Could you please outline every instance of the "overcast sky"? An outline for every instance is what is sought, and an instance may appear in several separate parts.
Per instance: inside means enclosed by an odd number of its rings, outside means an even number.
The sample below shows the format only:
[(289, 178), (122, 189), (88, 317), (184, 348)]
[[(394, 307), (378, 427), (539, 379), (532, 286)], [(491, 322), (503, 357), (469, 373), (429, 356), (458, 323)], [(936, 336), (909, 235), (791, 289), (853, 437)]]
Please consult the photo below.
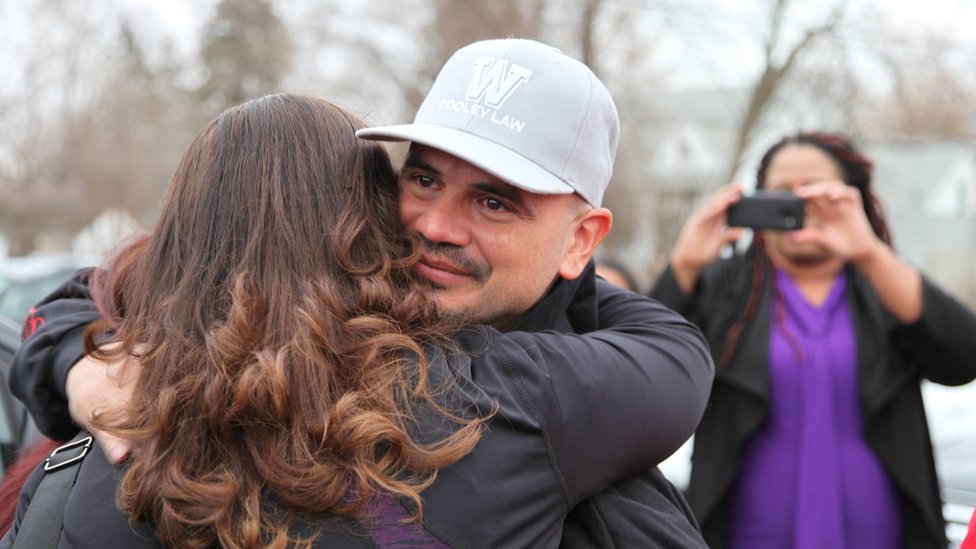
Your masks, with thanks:
[[(671, 85), (681, 88), (736, 85), (752, 79), (761, 68), (757, 37), (764, 34), (764, 8), (770, 0), (607, 0), (607, 4), (626, 7), (638, 13), (651, 14), (650, 20), (665, 18), (665, 29), (671, 31), (667, 38), (657, 44), (656, 57), (671, 76)], [(844, 39), (857, 45), (879, 27), (893, 28), (908, 34), (938, 33), (950, 37), (959, 45), (957, 55), (971, 72), (976, 56), (976, 0), (851, 0), (848, 4)], [(211, 14), (217, 0), (117, 0), (113, 2), (95, 0), (88, 4), (97, 8), (122, 11), (147, 44), (157, 44), (166, 37), (183, 53), (189, 55), (194, 53), (201, 26)], [(18, 30), (34, 28), (17, 22), (21, 4), (16, 2), (0, 2), (0, 30), (4, 31), (6, 48), (0, 48), (0, 67), (9, 67), (18, 57), (17, 49), (29, 46), (37, 37), (17, 40)], [(796, 23), (820, 21), (837, 0), (795, 0), (787, 19)], [(279, 2), (281, 9), (303, 3)], [(901, 44), (892, 43), (884, 46), (895, 51)]]
[[(672, 38), (666, 56), (678, 60), (676, 83), (692, 86), (727, 85), (748, 77), (759, 69), (757, 56), (749, 51), (756, 46), (755, 34), (762, 31), (760, 8), (766, 4), (761, 0), (608, 0), (609, 4), (617, 4), (670, 14), (678, 24), (711, 31), (717, 38), (711, 45), (700, 40), (682, 41), (680, 37)], [(848, 14), (867, 12), (867, 16), (858, 18), (852, 28), (860, 28), (866, 34), (881, 23), (909, 34), (937, 33), (952, 37), (961, 44), (959, 54), (971, 58), (976, 57), (976, 5), (972, 0), (854, 0), (848, 3)], [(123, 0), (117, 3), (150, 36), (170, 36), (191, 52), (201, 24), (209, 15), (216, 0)], [(837, 0), (797, 0), (788, 18), (797, 21), (819, 21), (825, 12), (837, 4)], [(742, 55), (728, 56), (729, 48), (742, 50)], [(728, 57), (739, 59), (740, 63), (728, 64)]]

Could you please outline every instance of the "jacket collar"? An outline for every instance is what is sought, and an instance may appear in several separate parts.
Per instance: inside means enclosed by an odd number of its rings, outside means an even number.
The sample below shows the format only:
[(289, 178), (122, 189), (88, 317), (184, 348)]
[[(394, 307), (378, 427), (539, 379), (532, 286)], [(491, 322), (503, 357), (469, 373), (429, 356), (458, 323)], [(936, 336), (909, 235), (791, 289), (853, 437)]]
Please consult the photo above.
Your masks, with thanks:
[(536, 332), (546, 330), (553, 330), (564, 333), (584, 333), (596, 330), (598, 326), (595, 265), (591, 259), (580, 276), (573, 280), (567, 280), (559, 277), (543, 298), (533, 306), (511, 330), (515, 331)]
[[(886, 348), (884, 342), (894, 325), (890, 317), (885, 313), (868, 282), (851, 266), (845, 268), (848, 279), (847, 297), (853, 305), (851, 309), (857, 345), (858, 383), (860, 396), (865, 417), (872, 417), (901, 385), (900, 377), (909, 376), (910, 371), (894, 375), (881, 366)], [(771, 331), (771, 300), (774, 271), (768, 261), (763, 261), (764, 276), (761, 298), (754, 318), (743, 330), (733, 359), (734, 367), (718, 369), (717, 374), (723, 381), (739, 388), (764, 401), (768, 400), (770, 392), (769, 370), (768, 365), (769, 335)], [(743, 269), (747, 274), (738, 282), (742, 288), (748, 288), (751, 282), (752, 270)]]

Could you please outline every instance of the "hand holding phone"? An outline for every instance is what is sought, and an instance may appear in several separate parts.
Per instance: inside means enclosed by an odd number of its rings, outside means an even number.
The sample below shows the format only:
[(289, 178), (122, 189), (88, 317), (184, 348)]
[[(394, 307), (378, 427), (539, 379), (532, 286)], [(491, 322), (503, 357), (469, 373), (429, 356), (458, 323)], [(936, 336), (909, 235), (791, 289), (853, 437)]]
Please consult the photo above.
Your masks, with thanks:
[(780, 231), (789, 231), (801, 229), (804, 224), (804, 200), (791, 192), (758, 190), (755, 194), (743, 196), (738, 202), (731, 205), (727, 211), (727, 225), (731, 227), (742, 227)]

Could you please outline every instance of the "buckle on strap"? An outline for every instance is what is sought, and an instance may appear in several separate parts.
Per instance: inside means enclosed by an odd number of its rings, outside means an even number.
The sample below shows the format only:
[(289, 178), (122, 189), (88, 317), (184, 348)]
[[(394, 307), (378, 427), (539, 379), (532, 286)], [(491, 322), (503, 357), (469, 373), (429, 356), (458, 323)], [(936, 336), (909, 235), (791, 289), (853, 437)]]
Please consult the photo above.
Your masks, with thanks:
[(90, 435), (79, 439), (71, 441), (55, 449), (45, 461), (44, 468), (45, 472), (51, 472), (65, 467), (83, 459), (91, 449), (93, 444), (93, 437)]

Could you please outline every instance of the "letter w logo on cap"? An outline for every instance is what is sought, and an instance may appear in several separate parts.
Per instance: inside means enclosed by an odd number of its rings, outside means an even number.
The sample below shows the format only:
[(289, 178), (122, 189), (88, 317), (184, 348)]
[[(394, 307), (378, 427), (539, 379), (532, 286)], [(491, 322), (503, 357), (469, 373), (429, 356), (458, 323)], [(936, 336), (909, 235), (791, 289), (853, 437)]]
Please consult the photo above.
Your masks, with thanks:
[(487, 57), (482, 57), (475, 60), (473, 73), (466, 94), (466, 99), (476, 102), (484, 100), (486, 105), (495, 108), (500, 108), (519, 85), (528, 80), (532, 72), (514, 63), (510, 65), (506, 60)]

